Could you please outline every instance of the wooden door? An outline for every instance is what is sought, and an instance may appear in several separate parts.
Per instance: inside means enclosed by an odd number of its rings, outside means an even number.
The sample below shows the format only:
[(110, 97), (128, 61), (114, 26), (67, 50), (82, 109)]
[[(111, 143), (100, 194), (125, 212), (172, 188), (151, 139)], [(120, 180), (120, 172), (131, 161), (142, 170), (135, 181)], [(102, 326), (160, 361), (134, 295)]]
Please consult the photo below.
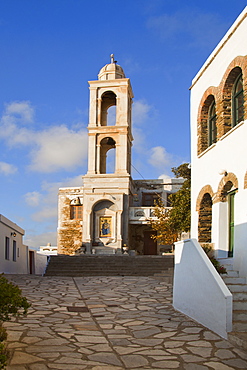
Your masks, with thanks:
[(35, 261), (34, 257), (35, 259), (34, 253), (33, 251), (29, 251), (29, 273), (31, 274), (35, 274)]
[(145, 231), (144, 232), (144, 241), (143, 254), (146, 255), (157, 255), (157, 241), (151, 238), (151, 235), (155, 234), (153, 233), (155, 232), (151, 230), (147, 230)]

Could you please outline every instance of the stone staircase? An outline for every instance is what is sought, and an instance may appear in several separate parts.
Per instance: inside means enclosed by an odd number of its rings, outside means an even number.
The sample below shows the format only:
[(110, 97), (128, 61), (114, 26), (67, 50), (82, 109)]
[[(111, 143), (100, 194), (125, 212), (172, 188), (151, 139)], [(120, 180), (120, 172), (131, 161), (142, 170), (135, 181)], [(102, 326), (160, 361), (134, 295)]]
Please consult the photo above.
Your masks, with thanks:
[(156, 256), (140, 256), (118, 255), (80, 255), (76, 256), (59, 255), (55, 256), (50, 256), (48, 264), (44, 276), (69, 276), (73, 277), (84, 276), (162, 276), (167, 278), (168, 282), (172, 282), (173, 275), (174, 259), (174, 255)]
[(227, 275), (222, 275), (223, 280), (231, 292), (233, 296), (233, 323), (232, 332), (228, 333), (228, 338), (233, 344), (243, 348), (243, 349), (247, 350), (247, 285), (246, 278), (240, 277), (238, 271), (233, 271), (233, 266), (230, 259), (229, 262), (220, 261), (224, 266), (227, 270)]

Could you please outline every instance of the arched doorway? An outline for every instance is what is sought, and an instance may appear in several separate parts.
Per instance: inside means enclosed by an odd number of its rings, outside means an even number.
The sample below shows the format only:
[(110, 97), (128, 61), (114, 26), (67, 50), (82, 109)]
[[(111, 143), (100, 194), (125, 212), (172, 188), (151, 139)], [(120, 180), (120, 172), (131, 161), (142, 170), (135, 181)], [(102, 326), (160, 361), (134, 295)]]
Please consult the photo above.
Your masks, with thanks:
[(232, 181), (228, 180), (221, 191), (221, 201), (223, 202), (227, 202), (228, 210), (228, 257), (233, 257), (234, 247), (234, 227), (235, 229), (234, 223), (235, 225), (234, 218), (234, 206), (236, 190)]

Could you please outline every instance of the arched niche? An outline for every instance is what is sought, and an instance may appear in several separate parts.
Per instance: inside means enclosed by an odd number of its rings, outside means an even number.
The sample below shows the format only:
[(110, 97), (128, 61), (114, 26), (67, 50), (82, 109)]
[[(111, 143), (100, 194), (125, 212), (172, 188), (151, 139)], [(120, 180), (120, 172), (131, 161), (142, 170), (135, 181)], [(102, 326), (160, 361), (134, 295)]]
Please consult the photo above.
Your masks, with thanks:
[(116, 240), (117, 213), (118, 208), (114, 203), (108, 200), (102, 200), (94, 205), (92, 214), (93, 216), (93, 228), (92, 232), (93, 238), (93, 242), (100, 242), (104, 244), (104, 245), (108, 245), (115, 242)]

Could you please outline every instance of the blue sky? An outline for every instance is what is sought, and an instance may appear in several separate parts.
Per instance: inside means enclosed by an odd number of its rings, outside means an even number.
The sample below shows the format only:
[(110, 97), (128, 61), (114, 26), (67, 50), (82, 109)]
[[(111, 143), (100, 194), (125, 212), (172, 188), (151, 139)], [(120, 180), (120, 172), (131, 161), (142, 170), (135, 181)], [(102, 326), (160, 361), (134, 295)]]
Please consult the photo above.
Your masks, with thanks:
[(89, 93), (87, 81), (96, 79), (100, 68), (110, 62), (110, 54), (114, 53), (116, 59), (131, 80), (134, 95), (133, 114), (133, 131), (134, 137), (132, 162), (138, 173), (133, 169), (132, 176), (137, 180), (141, 174), (145, 179), (171, 176), (170, 168), (190, 160), (189, 119), (189, 89), (191, 81), (211, 52), (246, 5), (246, 1), (236, 0), (218, 0), (210, 0), (206, 2), (195, 0), (91, 0), (0, 0), (0, 177), (0, 212), (26, 230), (24, 242), (36, 248), (49, 242), (56, 244), (57, 211), (57, 195), (59, 186), (81, 186), (81, 176), (87, 172), (87, 134)]

